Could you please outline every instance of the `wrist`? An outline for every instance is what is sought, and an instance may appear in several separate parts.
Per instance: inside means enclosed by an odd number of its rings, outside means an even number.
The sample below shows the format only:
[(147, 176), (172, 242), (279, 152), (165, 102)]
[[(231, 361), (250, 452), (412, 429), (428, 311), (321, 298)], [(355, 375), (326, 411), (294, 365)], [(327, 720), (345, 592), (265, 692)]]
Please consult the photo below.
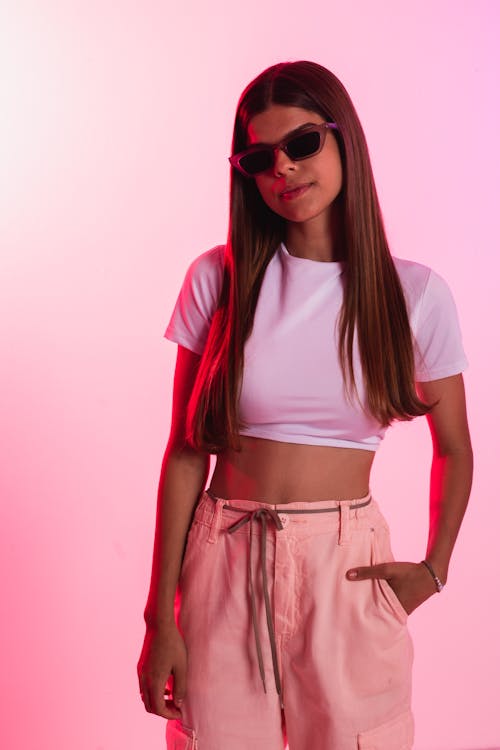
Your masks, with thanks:
[(177, 627), (174, 615), (168, 616), (163, 616), (159, 619), (158, 617), (145, 612), (144, 617), (146, 625), (147, 630), (154, 631), (166, 631)]
[(431, 553), (426, 555), (424, 559), (430, 564), (434, 571), (436, 575), (445, 586), (448, 576), (449, 558), (444, 561), (438, 556)]
[(446, 584), (446, 580), (440, 577), (436, 571), (432, 562), (428, 559), (425, 559), (420, 562), (426, 569), (433, 580), (437, 592), (440, 593)]

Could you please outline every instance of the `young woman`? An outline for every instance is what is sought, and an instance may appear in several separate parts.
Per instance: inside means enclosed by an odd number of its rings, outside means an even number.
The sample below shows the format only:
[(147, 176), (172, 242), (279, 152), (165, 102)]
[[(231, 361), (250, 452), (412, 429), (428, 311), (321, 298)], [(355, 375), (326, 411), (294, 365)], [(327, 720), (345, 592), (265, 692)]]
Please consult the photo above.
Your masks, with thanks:
[[(461, 373), (466, 366), (454, 304), (446, 283), (426, 266), (393, 258), (389, 252), (362, 127), (346, 90), (332, 73), (311, 61), (278, 64), (264, 71), (245, 90), (238, 105), (233, 138), (229, 236), (226, 245), (201, 254), (189, 268), (165, 336), (179, 344), (174, 383), (172, 424), (161, 475), (151, 587), (145, 612), (147, 631), (137, 673), (146, 710), (167, 718), (167, 748), (210, 750), (279, 750), (288, 742), (291, 750), (408, 750), (412, 747), (411, 674), (413, 650), (406, 623), (408, 615), (446, 583), (450, 558), (470, 493), (472, 459)], [(423, 562), (394, 562), (387, 523), (370, 491), (370, 470), (375, 452), (389, 424), (426, 414), (434, 447), (431, 475), (429, 538)], [(205, 489), (211, 453), (218, 455), (209, 489)]]

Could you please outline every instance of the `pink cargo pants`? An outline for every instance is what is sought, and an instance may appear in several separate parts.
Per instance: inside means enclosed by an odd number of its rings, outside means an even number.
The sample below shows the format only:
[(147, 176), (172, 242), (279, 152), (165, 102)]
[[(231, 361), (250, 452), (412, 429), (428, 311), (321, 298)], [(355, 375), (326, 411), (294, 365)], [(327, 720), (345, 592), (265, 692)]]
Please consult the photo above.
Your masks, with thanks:
[(407, 615), (387, 580), (348, 581), (344, 575), (349, 568), (393, 560), (388, 526), (375, 500), (369, 497), (346, 501), (296, 502), (278, 505), (235, 499), (220, 499), (205, 490), (200, 497), (189, 532), (179, 583), (178, 625), (186, 643), (188, 655), (187, 694), (182, 707), (182, 721), (167, 721), (167, 750), (283, 750), (288, 742), (289, 750), (411, 750), (413, 742), (413, 718), (410, 707), (413, 648), (406, 624)]

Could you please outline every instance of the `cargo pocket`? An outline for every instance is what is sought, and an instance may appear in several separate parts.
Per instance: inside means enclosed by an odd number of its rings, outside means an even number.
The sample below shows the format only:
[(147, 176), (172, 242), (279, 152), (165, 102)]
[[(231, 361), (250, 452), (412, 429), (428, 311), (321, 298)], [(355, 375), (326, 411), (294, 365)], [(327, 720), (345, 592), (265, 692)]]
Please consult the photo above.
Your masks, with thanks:
[(373, 729), (358, 734), (358, 750), (411, 750), (413, 745), (414, 735), (414, 722), (412, 712), (408, 710), (395, 718)]
[(166, 738), (167, 750), (198, 750), (198, 743), (195, 732), (194, 730), (187, 727), (178, 720), (171, 719), (167, 721)]

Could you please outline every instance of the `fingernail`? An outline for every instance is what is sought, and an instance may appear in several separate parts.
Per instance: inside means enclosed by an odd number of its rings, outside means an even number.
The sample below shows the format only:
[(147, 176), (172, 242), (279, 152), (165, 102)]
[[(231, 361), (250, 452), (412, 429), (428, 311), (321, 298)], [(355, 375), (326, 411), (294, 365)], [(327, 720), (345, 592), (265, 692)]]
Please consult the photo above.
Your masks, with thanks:
[(356, 578), (358, 574), (356, 570), (352, 570), (347, 573), (348, 578), (352, 579)]

